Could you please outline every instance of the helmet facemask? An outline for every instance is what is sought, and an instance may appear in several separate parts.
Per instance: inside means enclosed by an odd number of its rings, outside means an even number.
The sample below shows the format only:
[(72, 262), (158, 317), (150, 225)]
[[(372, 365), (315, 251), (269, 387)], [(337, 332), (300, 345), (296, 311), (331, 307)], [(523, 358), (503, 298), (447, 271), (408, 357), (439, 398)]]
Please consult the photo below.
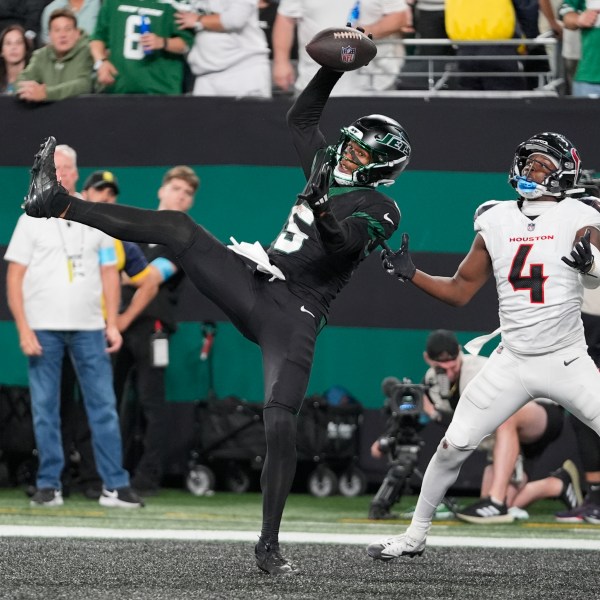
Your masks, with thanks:
[[(580, 166), (580, 159), (576, 149), (563, 135), (552, 133), (542, 133), (529, 139), (517, 148), (510, 173), (509, 182), (522, 198), (531, 200), (546, 196), (550, 196), (561, 200), (568, 196), (574, 195), (582, 190), (576, 187)], [(551, 161), (554, 167), (539, 184), (529, 174), (527, 167), (533, 160), (543, 165), (534, 158), (537, 154), (542, 155)]]

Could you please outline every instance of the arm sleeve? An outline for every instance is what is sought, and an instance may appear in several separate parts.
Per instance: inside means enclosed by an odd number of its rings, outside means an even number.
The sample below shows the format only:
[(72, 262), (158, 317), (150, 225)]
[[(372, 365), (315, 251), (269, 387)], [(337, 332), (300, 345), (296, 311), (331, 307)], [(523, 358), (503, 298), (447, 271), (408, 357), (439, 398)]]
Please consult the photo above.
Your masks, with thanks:
[(350, 193), (359, 193), (364, 195), (363, 207), (341, 221), (337, 219), (331, 210), (327, 210), (315, 216), (315, 224), (324, 246), (329, 253), (348, 252), (363, 250), (371, 250), (378, 241), (389, 239), (398, 227), (401, 217), (399, 209), (393, 201), (373, 189), (363, 189)]
[(101, 5), (95, 28), (90, 37), (90, 40), (101, 41), (109, 48), (109, 39), (108, 35), (109, 29), (109, 6), (110, 2), (104, 0)]
[(334, 86), (343, 73), (330, 70), (322, 67), (317, 72), (313, 78), (299, 96), (287, 114), (287, 123), (291, 133), (294, 146), (298, 154), (307, 181), (310, 175), (313, 159), (317, 151), (327, 145), (325, 138), (319, 127), (319, 122), (326, 103)]
[(100, 242), (99, 253), (99, 264), (102, 266), (116, 266), (118, 262), (117, 259), (117, 254), (115, 248), (115, 243), (114, 239), (106, 234), (102, 234)]
[(342, 221), (338, 221), (330, 210), (315, 217), (315, 223), (323, 244), (328, 253), (349, 253), (366, 248), (370, 240), (367, 223), (364, 219), (349, 217)]

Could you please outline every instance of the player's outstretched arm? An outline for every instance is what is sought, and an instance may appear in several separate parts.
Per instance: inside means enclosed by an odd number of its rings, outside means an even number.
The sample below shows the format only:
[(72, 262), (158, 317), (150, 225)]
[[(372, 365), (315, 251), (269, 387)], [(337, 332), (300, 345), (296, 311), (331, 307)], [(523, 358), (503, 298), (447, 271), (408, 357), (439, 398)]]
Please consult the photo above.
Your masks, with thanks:
[(491, 260), (482, 237), (478, 233), (469, 252), (459, 266), (453, 277), (434, 276), (418, 269), (414, 265), (408, 249), (409, 238), (407, 234), (403, 234), (401, 247), (398, 252), (382, 251), (383, 268), (403, 281), (410, 281), (428, 294), (453, 306), (462, 306), (468, 303), (484, 284), (492, 273)]

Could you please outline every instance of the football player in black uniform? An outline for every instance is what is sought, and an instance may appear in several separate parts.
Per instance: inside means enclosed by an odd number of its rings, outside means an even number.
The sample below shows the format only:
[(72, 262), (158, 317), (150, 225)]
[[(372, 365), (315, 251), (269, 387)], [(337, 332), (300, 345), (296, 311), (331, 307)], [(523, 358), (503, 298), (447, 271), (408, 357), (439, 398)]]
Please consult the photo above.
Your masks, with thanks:
[(406, 131), (395, 120), (379, 115), (364, 116), (342, 130), (338, 143), (328, 147), (319, 125), (322, 111), (341, 73), (321, 68), (286, 115), (308, 183), (292, 208), (288, 221), (265, 255), (245, 254), (240, 246), (228, 248), (182, 212), (144, 210), (121, 205), (91, 203), (69, 196), (56, 180), (53, 158), (54, 138), (47, 139), (35, 157), (30, 188), (23, 208), (30, 217), (61, 217), (95, 227), (116, 238), (165, 245), (176, 255), (183, 269), (197, 288), (220, 307), (242, 334), (262, 347), (264, 386), (264, 421), (268, 449), (261, 476), (263, 499), (263, 525), (255, 551), (258, 567), (272, 575), (297, 573), (298, 569), (279, 554), (278, 534), (284, 506), (294, 478), (296, 463), (296, 418), (306, 392), (317, 334), (325, 323), (331, 303), (361, 261), (383, 241), (388, 239), (399, 226), (400, 212), (395, 202), (376, 188), (393, 183), (409, 162), (411, 147)]

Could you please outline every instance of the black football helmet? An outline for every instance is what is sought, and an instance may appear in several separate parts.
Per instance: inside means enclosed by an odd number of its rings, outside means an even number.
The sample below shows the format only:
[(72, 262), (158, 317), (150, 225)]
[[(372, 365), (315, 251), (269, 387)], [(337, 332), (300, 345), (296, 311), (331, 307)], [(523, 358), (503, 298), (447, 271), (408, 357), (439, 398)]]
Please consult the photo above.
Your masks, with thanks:
[[(580, 158), (577, 150), (569, 140), (561, 134), (550, 132), (545, 132), (533, 136), (517, 147), (509, 176), (509, 182), (524, 199), (534, 199), (545, 195), (562, 199), (582, 191), (577, 187), (580, 169)], [(523, 174), (527, 162), (532, 154), (542, 154), (549, 157), (557, 167), (546, 177), (542, 183), (536, 183)]]
[[(341, 138), (333, 149), (335, 154), (334, 163), (334, 178), (338, 184), (347, 186), (358, 185), (369, 185), (375, 187), (379, 185), (391, 185), (408, 164), (411, 152), (410, 140), (404, 128), (397, 121), (382, 115), (375, 114), (361, 117), (349, 126), (341, 129)], [(369, 164), (361, 166), (351, 174), (342, 172), (338, 167), (348, 140), (356, 142), (370, 153), (372, 158)]]

